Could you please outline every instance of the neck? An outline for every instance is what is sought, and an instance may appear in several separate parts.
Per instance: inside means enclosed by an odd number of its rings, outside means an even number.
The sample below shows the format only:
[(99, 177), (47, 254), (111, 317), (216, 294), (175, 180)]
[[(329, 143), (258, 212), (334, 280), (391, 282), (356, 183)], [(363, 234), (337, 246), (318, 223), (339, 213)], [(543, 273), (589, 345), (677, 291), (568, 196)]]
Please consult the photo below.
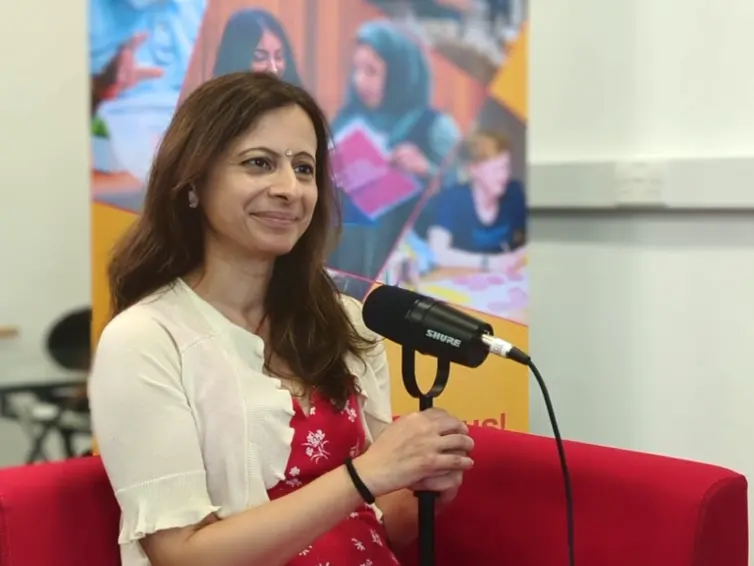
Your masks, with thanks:
[(261, 323), (264, 316), (264, 303), (274, 264), (274, 259), (240, 258), (223, 252), (208, 244), (206, 247), (205, 260), (201, 268), (187, 277), (187, 281), (201, 297), (234, 322), (255, 331), (257, 326)]
[(472, 199), (477, 210), (481, 209), (485, 210), (496, 209), (499, 204), (499, 197), (495, 195), (492, 195), (482, 187), (472, 185)]

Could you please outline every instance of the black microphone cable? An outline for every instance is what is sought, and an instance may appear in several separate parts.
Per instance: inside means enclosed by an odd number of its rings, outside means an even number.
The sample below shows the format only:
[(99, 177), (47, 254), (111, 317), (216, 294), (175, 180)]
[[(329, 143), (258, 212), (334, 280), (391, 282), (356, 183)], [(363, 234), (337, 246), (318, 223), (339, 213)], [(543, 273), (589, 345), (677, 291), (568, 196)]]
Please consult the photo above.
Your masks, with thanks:
[(496, 346), (504, 344), (503, 348), (490, 347), (492, 351), (528, 367), (534, 376), (542, 394), (545, 404), (556, 444), (564, 485), (566, 512), (567, 544), (568, 562), (569, 566), (575, 566), (574, 529), (574, 518), (572, 488), (570, 474), (566, 459), (565, 450), (554, 409), (547, 387), (541, 374), (529, 355), (517, 348), (491, 337), (490, 342), (494, 341)]

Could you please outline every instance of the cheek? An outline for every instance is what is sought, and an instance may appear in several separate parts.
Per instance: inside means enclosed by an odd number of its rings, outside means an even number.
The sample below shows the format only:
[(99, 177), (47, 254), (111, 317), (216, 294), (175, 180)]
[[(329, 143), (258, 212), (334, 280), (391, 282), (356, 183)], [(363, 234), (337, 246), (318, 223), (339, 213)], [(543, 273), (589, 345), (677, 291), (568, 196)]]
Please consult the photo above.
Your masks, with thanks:
[(307, 218), (311, 219), (312, 217), (318, 201), (318, 192), (315, 188), (314, 190), (304, 196), (304, 203), (305, 211)]
[(385, 82), (385, 78), (384, 73), (376, 73), (372, 78), (374, 90), (382, 96), (384, 92)]
[(207, 225), (211, 231), (224, 236), (230, 236), (234, 231), (234, 225), (238, 223), (238, 220), (222, 202), (208, 202), (203, 205), (203, 212), (205, 219)]
[(228, 236), (243, 229), (247, 219), (245, 211), (245, 204), (249, 198), (244, 191), (234, 190), (233, 184), (225, 184), (222, 191), (212, 191), (202, 201), (202, 206), (206, 222), (213, 231)]

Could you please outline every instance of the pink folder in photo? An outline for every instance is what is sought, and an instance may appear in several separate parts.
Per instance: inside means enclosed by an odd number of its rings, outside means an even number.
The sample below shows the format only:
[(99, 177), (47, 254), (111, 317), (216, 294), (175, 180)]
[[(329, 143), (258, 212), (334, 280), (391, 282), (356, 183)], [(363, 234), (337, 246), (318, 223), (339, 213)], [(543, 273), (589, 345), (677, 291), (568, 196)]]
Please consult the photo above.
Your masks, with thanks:
[(379, 150), (379, 146), (371, 140), (368, 131), (363, 128), (356, 128), (339, 142), (335, 149), (334, 161), (335, 177), (338, 184), (351, 200), (356, 207), (372, 220), (417, 194), (420, 188), (417, 182), (408, 175), (393, 167), (386, 156)]

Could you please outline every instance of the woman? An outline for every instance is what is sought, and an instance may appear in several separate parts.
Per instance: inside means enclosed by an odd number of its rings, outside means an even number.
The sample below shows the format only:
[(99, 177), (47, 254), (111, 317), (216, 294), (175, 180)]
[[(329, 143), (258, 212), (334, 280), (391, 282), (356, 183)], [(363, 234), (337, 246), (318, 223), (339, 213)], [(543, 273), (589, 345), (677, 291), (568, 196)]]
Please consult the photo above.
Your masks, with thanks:
[(395, 163), (406, 172), (428, 179), (440, 166), (459, 140), (460, 134), (453, 118), (431, 107), (432, 81), (428, 62), (420, 46), (389, 21), (376, 20), (365, 23), (358, 31), (352, 62), (352, 70), (345, 102), (333, 121), (333, 129), (336, 142), (354, 121), (361, 121), (384, 139), (385, 148), (390, 152)]
[[(357, 564), (394, 565), (393, 549), (408, 541), (416, 532), (415, 500), (408, 489), (439, 491), (441, 505), (455, 497), (463, 472), (473, 464), (467, 455), (473, 444), (463, 423), (439, 409), (412, 414), (393, 422), (385, 350), (364, 326), (358, 302), (338, 294), (322, 262), (335, 221), (336, 199), (331, 185), (326, 120), (309, 94), (268, 74), (246, 73), (225, 75), (202, 84), (180, 105), (155, 158), (142, 215), (115, 249), (109, 272), (114, 317), (101, 335), (89, 384), (94, 429), (103, 461), (122, 511), (120, 539), (123, 565), (197, 566)], [(376, 502), (383, 520), (368, 503)]]
[(213, 73), (214, 77), (230, 73), (248, 70), (273, 73), (290, 83), (297, 85), (301, 84), (290, 42), (281, 23), (267, 11), (260, 9), (243, 9), (234, 13), (229, 19), (224, 30), (218, 50)]
[[(334, 268), (370, 279), (377, 277), (410, 218), (424, 190), (439, 173), (444, 162), (460, 138), (456, 122), (449, 116), (431, 107), (431, 78), (429, 65), (420, 46), (389, 21), (375, 20), (364, 24), (358, 31), (352, 61), (352, 70), (345, 103), (333, 121), (334, 138), (340, 154), (347, 156), (344, 165), (358, 163), (358, 156), (352, 156), (351, 141), (353, 132), (360, 129), (370, 132), (369, 137), (395, 168), (409, 176), (416, 189), (413, 194), (392, 196), (395, 189), (395, 181), (387, 180), (382, 188), (392, 204), (367, 223), (348, 197), (344, 199), (345, 236), (328, 263)], [(365, 177), (361, 171), (355, 177)]]

